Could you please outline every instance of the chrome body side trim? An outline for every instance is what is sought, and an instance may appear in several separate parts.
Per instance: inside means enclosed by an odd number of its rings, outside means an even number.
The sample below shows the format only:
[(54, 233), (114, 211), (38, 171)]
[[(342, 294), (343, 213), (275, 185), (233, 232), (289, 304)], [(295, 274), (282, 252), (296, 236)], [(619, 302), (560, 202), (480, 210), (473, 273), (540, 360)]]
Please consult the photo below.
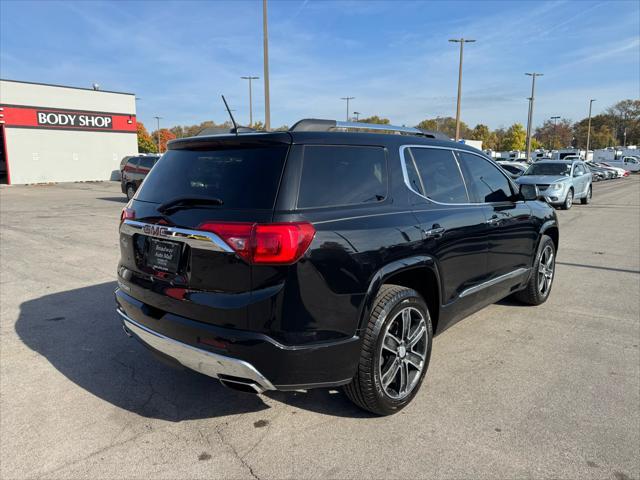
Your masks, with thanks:
[(227, 375), (244, 379), (255, 383), (254, 389), (260, 393), (267, 390), (276, 390), (271, 382), (265, 377), (252, 365), (245, 361), (202, 350), (167, 337), (136, 322), (118, 308), (117, 313), (121, 316), (126, 329), (152, 348), (176, 360), (181, 364), (186, 367), (216, 379), (221, 375)]
[(221, 252), (234, 253), (233, 249), (214, 233), (205, 231), (193, 230), (154, 224), (150, 224), (133, 220), (125, 220), (120, 227), (120, 231), (130, 235), (137, 234), (141, 234), (167, 240), (179, 241), (188, 244), (193, 247)]
[(500, 276), (464, 290), (459, 296), (460, 298), (473, 294), (502, 282), (519, 276), (523, 276), (531, 270), (528, 268), (520, 268), (513, 271)]

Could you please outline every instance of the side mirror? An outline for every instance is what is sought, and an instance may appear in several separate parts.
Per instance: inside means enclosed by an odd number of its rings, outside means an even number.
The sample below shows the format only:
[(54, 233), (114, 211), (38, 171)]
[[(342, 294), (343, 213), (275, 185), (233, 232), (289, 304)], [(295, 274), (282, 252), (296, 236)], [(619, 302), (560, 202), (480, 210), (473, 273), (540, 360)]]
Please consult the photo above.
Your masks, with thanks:
[(540, 196), (537, 185), (533, 184), (520, 184), (519, 189), (519, 193), (522, 200), (527, 201), (537, 200)]

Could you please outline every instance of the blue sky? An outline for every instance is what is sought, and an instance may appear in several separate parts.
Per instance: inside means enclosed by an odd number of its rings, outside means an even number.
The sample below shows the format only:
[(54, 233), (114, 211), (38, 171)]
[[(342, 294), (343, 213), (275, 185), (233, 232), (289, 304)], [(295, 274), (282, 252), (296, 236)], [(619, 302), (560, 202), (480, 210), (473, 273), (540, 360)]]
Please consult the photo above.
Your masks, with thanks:
[[(344, 119), (346, 111), (340, 97), (355, 96), (351, 110), (388, 117), (393, 123), (413, 125), (425, 118), (455, 115), (458, 49), (446, 39), (464, 36), (478, 41), (465, 47), (462, 119), (472, 126), (481, 122), (493, 128), (526, 121), (530, 81), (523, 72), (536, 71), (546, 74), (537, 81), (534, 123), (539, 124), (554, 114), (576, 120), (586, 116), (589, 98), (596, 98), (595, 113), (624, 98), (640, 98), (640, 1), (507, 1), (485, 2), (269, 0), (269, 17), (272, 126), (289, 125), (304, 117)], [(151, 127), (153, 115), (163, 116), (163, 125), (190, 124), (212, 119), (221, 122), (227, 118), (218, 95), (225, 93), (240, 123), (248, 124), (248, 84), (238, 77), (251, 74), (263, 77), (261, 0), (156, 2), (38, 2), (0, 1), (0, 74), (2, 78), (79, 86), (98, 83), (106, 90), (135, 92), (139, 119)], [(261, 80), (254, 82), (254, 120), (264, 119), (263, 85)]]

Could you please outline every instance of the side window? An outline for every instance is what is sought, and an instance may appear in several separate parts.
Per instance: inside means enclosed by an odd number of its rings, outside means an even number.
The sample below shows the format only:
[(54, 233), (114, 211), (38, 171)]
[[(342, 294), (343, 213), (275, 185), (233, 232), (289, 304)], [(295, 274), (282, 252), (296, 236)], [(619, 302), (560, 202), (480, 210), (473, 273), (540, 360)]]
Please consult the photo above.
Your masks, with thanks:
[(404, 149), (404, 161), (408, 179), (409, 185), (414, 191), (426, 197), (425, 189), (417, 167), (415, 159), (410, 148)]
[(488, 203), (513, 201), (514, 193), (508, 179), (497, 167), (493, 165), (487, 160), (477, 155), (463, 152), (457, 152), (465, 172), (465, 178), (476, 202), (486, 202)]
[(384, 149), (380, 147), (346, 146), (305, 146), (298, 198), (297, 204), (299, 208), (308, 208), (371, 203), (383, 200), (387, 194), (387, 174), (386, 155)]
[(153, 166), (155, 162), (155, 157), (141, 157), (140, 160), (140, 168), (148, 170), (150, 170)]
[(417, 169), (418, 181), (421, 186), (425, 196), (437, 202), (446, 203), (469, 203), (467, 191), (456, 160), (451, 150), (415, 147), (405, 150), (405, 163), (413, 160)]
[(138, 167), (139, 157), (132, 157), (128, 160), (127, 165), (127, 170), (130, 171), (136, 171)]

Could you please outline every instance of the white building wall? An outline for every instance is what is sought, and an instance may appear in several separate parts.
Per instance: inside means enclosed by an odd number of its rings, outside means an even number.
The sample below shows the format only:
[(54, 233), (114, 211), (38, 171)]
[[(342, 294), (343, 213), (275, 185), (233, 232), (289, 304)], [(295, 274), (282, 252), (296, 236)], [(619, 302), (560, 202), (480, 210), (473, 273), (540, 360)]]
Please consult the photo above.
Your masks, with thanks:
[(128, 133), (74, 131), (59, 131), (40, 129), (7, 128), (5, 131), (11, 180), (11, 184), (21, 184), (78, 181), (111, 180), (119, 169), (120, 160), (125, 156), (137, 153), (137, 135)]

